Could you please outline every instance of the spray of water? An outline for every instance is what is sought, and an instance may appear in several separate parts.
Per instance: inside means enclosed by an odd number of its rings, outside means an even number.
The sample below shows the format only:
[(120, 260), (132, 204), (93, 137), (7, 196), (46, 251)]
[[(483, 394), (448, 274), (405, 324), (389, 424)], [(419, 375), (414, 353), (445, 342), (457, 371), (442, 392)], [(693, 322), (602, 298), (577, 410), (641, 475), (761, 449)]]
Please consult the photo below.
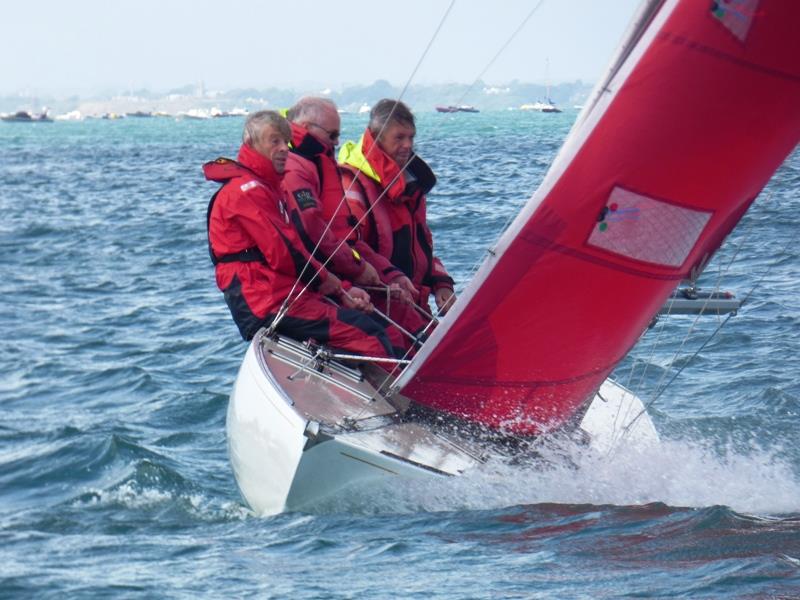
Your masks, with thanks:
[(542, 460), (528, 463), (512, 464), (500, 459), (491, 460), (479, 468), (460, 477), (420, 481), (387, 480), (350, 490), (309, 509), (313, 512), (343, 511), (372, 513), (495, 509), (510, 506), (543, 503), (609, 505), (637, 505), (658, 502), (677, 507), (700, 507), (724, 505), (738, 512), (756, 515), (779, 515), (800, 512), (800, 481), (789, 463), (779, 457), (780, 449), (759, 447), (714, 449), (708, 443), (667, 440), (655, 445), (621, 447), (611, 455), (601, 455), (583, 447), (564, 445), (542, 449)]

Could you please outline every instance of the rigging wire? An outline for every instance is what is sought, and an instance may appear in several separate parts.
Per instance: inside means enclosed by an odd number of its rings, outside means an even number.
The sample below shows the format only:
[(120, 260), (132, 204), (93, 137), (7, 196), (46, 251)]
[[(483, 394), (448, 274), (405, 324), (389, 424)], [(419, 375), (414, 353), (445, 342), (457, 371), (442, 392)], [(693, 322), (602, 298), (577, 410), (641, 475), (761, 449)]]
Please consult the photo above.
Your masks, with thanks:
[(462, 95), (458, 103), (459, 105), (463, 103), (465, 99), (472, 91), (478, 81), (480, 81), (485, 74), (521, 31), (537, 10), (541, 7), (545, 0), (540, 0), (523, 20), (517, 28), (500, 48), (493, 57), (486, 65), (472, 82), (467, 90)]
[[(546, 0), (540, 0), (528, 14), (486, 65), (475, 78), (461, 98), (461, 103), (473, 89), (477, 83), (506, 49)], [(403, 98), (415, 76), (428, 54), (455, 4), (455, 0), (451, 0), (450, 4), (441, 19), (435, 31), (406, 82), (397, 100)], [(295, 301), (300, 298), (314, 280), (319, 275), (319, 271), (315, 272), (307, 285), (293, 298), (292, 297), (302, 277), (310, 263), (307, 262), (278, 312), (270, 327), (272, 333)], [(363, 220), (383, 198), (384, 194), (381, 194), (358, 223), (351, 228), (351, 234), (358, 229)], [(352, 181), (333, 213), (338, 214), (346, 199), (348, 193), (353, 187), (355, 180)], [(312, 258), (317, 251), (333, 220), (330, 220), (311, 254)], [(346, 241), (342, 240), (327, 259), (322, 263), (322, 267), (326, 266), (333, 256)], [(477, 259), (470, 271), (470, 277), (475, 274), (483, 259)], [(511, 214), (500, 231), (499, 238), (508, 226), (515, 215)], [(415, 155), (415, 153), (400, 171), (404, 171)], [(391, 121), (391, 114), (384, 127)], [(374, 151), (374, 146), (370, 151)]]
[[(269, 331), (274, 332), (280, 322), (284, 318), (292, 304), (298, 300), (321, 272), (317, 269), (311, 278), (293, 300), (292, 296), (294, 292), (310, 264), (313, 257), (331, 226), (333, 219), (331, 217), (304, 266), (278, 312), (270, 327)], [(455, 0), (451, 0), (450, 4), (440, 20), (438, 25), (407, 81), (398, 99), (399, 100), (403, 98), (416, 74), (441, 30), (455, 4)], [(355, 178), (343, 195), (332, 215), (338, 214), (346, 200), (347, 194), (355, 182)], [(325, 267), (332, 259), (335, 254), (346, 242), (347, 235), (336, 247), (329, 257), (321, 264), (321, 268)], [(393, 109), (377, 137), (379, 137), (390, 121)], [(399, 177), (413, 158), (413, 154), (398, 175)], [(351, 233), (356, 231), (361, 221), (351, 228)], [(383, 196), (391, 185), (390, 184), (381, 196)], [(368, 154), (374, 151), (374, 146)], [(380, 197), (375, 203), (379, 201)]]
[[(663, 334), (666, 329), (666, 319), (661, 319), (658, 336), (650, 346), (650, 357), (646, 360), (634, 360), (625, 388), (635, 390), (634, 395), (639, 396), (638, 390), (643, 389), (646, 375), (649, 366), (655, 362), (655, 355)], [(740, 252), (749, 238), (754, 228), (751, 220), (744, 230), (744, 234), (735, 249), (727, 264), (724, 268), (720, 264), (712, 294), (720, 292), (723, 277), (730, 271)], [(657, 391), (675, 364), (699, 320), (705, 313), (706, 308), (711, 299), (709, 294), (691, 325), (654, 389)], [(644, 365), (642, 372), (635, 387), (631, 386), (637, 362)], [(616, 433), (622, 406), (619, 406), (612, 428), (612, 438), (616, 437)], [(623, 430), (617, 441), (622, 440), (633, 423), (641, 414), (637, 415)], [(670, 302), (667, 313), (663, 316), (668, 318), (671, 314), (674, 303)], [(632, 405), (628, 404), (628, 408), (622, 422), (626, 420), (632, 409)], [(772, 197), (771, 192), (763, 203), (770, 203)], [(730, 318), (734, 314), (729, 314), (726, 320)], [(663, 388), (658, 394), (663, 393)], [(692, 280), (696, 281), (697, 277)]]
[[(293, 297), (294, 293), (307, 269), (311, 264), (311, 260), (307, 261), (269, 328), (270, 333), (274, 332), (280, 322), (285, 316), (293, 303), (302, 296), (321, 271), (317, 270), (306, 285)], [(477, 83), (506, 49), (542, 5), (545, 0), (540, 0), (528, 14), (472, 82), (467, 91), (462, 97), (461, 103), (474, 88)], [(398, 100), (403, 98), (421, 65), (441, 30), (456, 1), (452, 0), (430, 40), (402, 90)], [(418, 336), (424, 336), (428, 334), (431, 328), (437, 324), (443, 309), (451, 307), (452, 303), (447, 303), (441, 309), (437, 308), (434, 315), (430, 315), (415, 304), (416, 309), (431, 318), (428, 324)], [(351, 229), (351, 233), (357, 230), (370, 213), (385, 196), (387, 191), (395, 181), (395, 177), (385, 188), (381, 194), (360, 219)], [(389, 381), (393, 379), (397, 370), (397, 365), (387, 375), (383, 382), (376, 388), (376, 394), (380, 393)], [(332, 219), (327, 225), (310, 255), (311, 259), (319, 248), (322, 240), (330, 228)], [(347, 194), (355, 183), (355, 178), (348, 187), (334, 212), (336, 215), (347, 199)], [(321, 263), (322, 269), (330, 262), (333, 256), (346, 241), (342, 240), (327, 259)], [(498, 240), (515, 216), (511, 214), (498, 235)], [(417, 154), (413, 153), (396, 177), (401, 175)], [(476, 260), (471, 270), (471, 275), (475, 273), (483, 259)], [(401, 359), (406, 359), (412, 350), (413, 344)]]
[[(733, 313), (730, 313), (692, 355), (681, 366), (664, 386), (657, 390), (653, 398), (648, 402), (625, 428), (626, 433), (630, 430), (635, 423), (663, 394), (682, 372), (702, 350), (706, 347), (733, 315)], [(774, 267), (784, 256), (788, 254), (788, 249), (794, 245), (800, 235), (800, 231), (796, 231), (783, 247), (774, 260), (764, 271), (756, 282), (742, 299), (741, 306), (745, 305), (754, 291), (758, 288)]]
[[(465, 94), (463, 94), (459, 103), (462, 103), (466, 97), (474, 88), (477, 83), (506, 49), (544, 2), (544, 0), (540, 0), (528, 14), (495, 54), (486, 65), (473, 80)], [(437, 307), (435, 312), (428, 324), (418, 336), (422, 337), (428, 334), (432, 327), (437, 324), (444, 309), (449, 309), (452, 305), (452, 301), (444, 305), (441, 309)], [(375, 400), (379, 394), (383, 393), (389, 383), (395, 378), (398, 368), (396, 365), (386, 376), (380, 384), (375, 387), (375, 392), (371, 400)], [(516, 215), (511, 212), (500, 231), (495, 241), (494, 246)], [(484, 260), (482, 256), (475, 261), (470, 271), (468, 278), (471, 279)], [(354, 229), (360, 224), (384, 196), (386, 189), (377, 200), (373, 203)], [(406, 359), (411, 351), (410, 347), (401, 358)], [(415, 153), (404, 166), (401, 171), (405, 169), (411, 161), (415, 155)], [(391, 386), (388, 386), (387, 391), (391, 391)], [(405, 92), (408, 87), (408, 83), (403, 91)], [(548, 164), (548, 170), (553, 159)], [(428, 44), (429, 49), (432, 42)]]
[[(473, 89), (477, 83), (506, 49), (517, 35), (519, 34), (527, 23), (543, 4), (545, 0), (540, 0), (533, 8), (523, 20), (494, 56), (474, 80), (467, 90), (461, 97), (458, 103), (462, 104), (468, 95)], [(496, 237), (494, 242), (486, 251), (490, 256), (494, 256), (494, 251), (500, 239), (514, 219), (518, 216), (519, 211), (509, 211), (509, 214)], [(467, 278), (471, 280), (486, 258), (482, 256), (474, 261)], [(555, 153), (544, 169), (545, 174), (549, 171), (558, 153)]]

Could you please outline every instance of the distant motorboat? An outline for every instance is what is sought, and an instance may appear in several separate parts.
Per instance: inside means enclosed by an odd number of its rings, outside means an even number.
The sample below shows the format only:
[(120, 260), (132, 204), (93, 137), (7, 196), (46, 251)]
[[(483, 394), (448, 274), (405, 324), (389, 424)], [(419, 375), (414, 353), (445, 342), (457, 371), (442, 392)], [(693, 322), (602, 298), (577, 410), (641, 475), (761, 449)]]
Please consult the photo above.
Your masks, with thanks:
[(55, 118), (55, 120), (62, 121), (76, 121), (83, 120), (84, 117), (80, 111), (75, 110), (64, 114), (58, 115)]
[(363, 103), (359, 108), (358, 110), (358, 114), (363, 114), (371, 112), (371, 108), (367, 103)]
[(210, 111), (205, 109), (191, 109), (184, 112), (179, 112), (176, 117), (180, 119), (199, 120), (204, 120), (212, 118), (212, 115)]
[(32, 115), (26, 111), (17, 111), (15, 114), (0, 116), (0, 120), (8, 122), (53, 122), (53, 119), (48, 116), (46, 112), (36, 115)]
[(527, 103), (520, 106), (520, 110), (532, 111), (536, 111), (546, 113), (558, 113), (562, 112), (552, 101), (548, 100), (549, 101), (542, 102), (538, 101), (534, 103)]
[(436, 106), (435, 108), (437, 112), (444, 113), (451, 113), (462, 112), (477, 113), (480, 111), (473, 106), (469, 105), (460, 105), (456, 106), (452, 105), (446, 106)]
[(143, 111), (139, 110), (139, 111), (128, 112), (124, 114), (126, 117), (141, 118), (149, 118), (153, 116), (152, 112)]

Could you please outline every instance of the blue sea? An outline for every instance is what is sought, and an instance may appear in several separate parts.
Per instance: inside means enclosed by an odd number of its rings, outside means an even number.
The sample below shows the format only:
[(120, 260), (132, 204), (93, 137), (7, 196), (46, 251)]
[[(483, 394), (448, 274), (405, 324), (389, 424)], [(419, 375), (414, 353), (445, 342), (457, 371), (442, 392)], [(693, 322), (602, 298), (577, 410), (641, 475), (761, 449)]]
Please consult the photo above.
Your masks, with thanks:
[[(648, 331), (615, 376), (642, 396), (663, 439), (662, 447), (597, 458), (576, 452), (567, 465), (489, 464), (461, 478), (424, 486), (403, 482), (355, 489), (303, 513), (254, 516), (240, 498), (226, 454), (225, 419), (228, 396), (245, 349), (215, 283), (206, 248), (205, 214), (214, 185), (203, 180), (201, 164), (220, 155), (235, 156), (243, 120), (130, 119), (26, 124), (0, 123), (0, 361), (0, 598), (10, 598), (464, 598), (800, 598), (800, 247), (797, 239), (800, 198), (800, 153), (795, 152), (778, 172), (705, 273), (702, 285), (729, 290), (748, 300), (735, 317), (665, 317)], [(441, 115), (431, 111), (419, 114), (418, 151), (436, 170), (440, 181), (429, 201), (429, 216), (438, 253), (462, 287), (485, 252), (540, 181), (577, 115), (510, 112)], [(344, 139), (358, 137), (366, 121), (363, 115), (344, 116)]]

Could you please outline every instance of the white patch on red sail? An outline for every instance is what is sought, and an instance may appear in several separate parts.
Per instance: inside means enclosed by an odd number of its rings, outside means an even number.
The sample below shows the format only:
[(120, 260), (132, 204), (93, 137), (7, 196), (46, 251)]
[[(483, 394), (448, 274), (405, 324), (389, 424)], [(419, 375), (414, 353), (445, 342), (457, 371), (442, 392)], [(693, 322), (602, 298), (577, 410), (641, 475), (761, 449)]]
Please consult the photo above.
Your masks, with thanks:
[(681, 266), (694, 246), (711, 216), (710, 212), (695, 210), (639, 194), (620, 187), (615, 186), (588, 240), (589, 245), (635, 260), (677, 268)]
[(711, 13), (716, 18), (741, 41), (745, 41), (760, 0), (716, 0), (712, 2)]

